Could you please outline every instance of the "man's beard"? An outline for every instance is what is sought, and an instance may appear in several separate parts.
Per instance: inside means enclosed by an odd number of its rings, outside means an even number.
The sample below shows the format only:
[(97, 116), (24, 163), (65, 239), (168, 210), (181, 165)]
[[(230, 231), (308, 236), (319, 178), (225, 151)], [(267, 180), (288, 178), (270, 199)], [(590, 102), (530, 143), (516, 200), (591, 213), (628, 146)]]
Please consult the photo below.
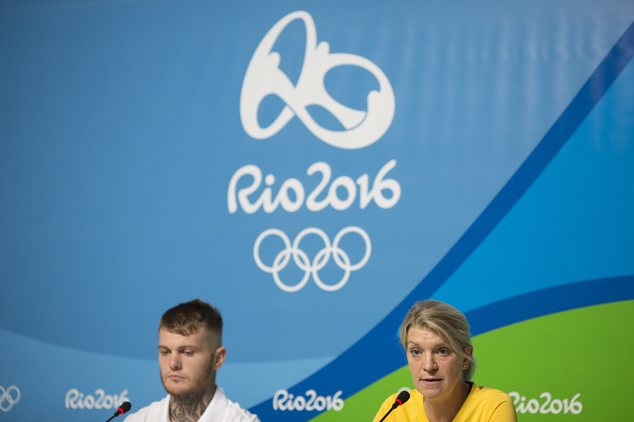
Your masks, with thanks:
[(167, 393), (175, 397), (184, 397), (192, 395), (201, 395), (205, 393), (207, 389), (215, 384), (215, 372), (213, 368), (213, 359), (211, 359), (208, 366), (202, 371), (194, 376), (191, 383), (187, 386), (183, 385), (176, 385), (172, 384), (168, 386), (164, 380), (164, 376), (161, 372), (161, 381)]

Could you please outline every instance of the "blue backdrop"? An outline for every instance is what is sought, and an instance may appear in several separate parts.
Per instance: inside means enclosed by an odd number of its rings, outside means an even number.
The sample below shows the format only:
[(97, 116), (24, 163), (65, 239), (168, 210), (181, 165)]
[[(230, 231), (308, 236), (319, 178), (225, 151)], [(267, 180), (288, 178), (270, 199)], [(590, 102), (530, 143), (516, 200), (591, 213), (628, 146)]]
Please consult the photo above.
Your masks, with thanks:
[[(608, 302), (634, 299), (634, 67), (634, 3), (627, 1), (500, 2), (496, 1), (328, 1), (223, 2), (31, 0), (0, 4), (0, 344), (0, 420), (105, 419), (116, 402), (128, 398), (136, 409), (164, 396), (156, 364), (157, 323), (165, 309), (197, 297), (217, 305), (225, 320), (224, 344), (229, 354), (217, 380), (231, 399), (258, 413), (264, 422), (284, 419), (305, 421), (320, 412), (279, 412), (271, 400), (278, 389), (348, 397), (402, 365), (392, 340), (401, 318), (415, 300), (432, 297), (451, 303), (491, 329), (551, 312)], [(475, 311), (548, 288), (616, 277), (620, 283), (580, 293), (574, 287), (555, 305), (533, 302), (529, 313)]]

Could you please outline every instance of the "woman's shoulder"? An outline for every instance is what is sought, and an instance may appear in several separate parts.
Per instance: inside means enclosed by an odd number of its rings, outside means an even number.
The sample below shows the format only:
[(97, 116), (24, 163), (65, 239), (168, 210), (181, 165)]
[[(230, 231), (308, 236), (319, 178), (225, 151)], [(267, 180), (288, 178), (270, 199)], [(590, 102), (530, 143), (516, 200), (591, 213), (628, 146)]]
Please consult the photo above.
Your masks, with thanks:
[(503, 391), (489, 387), (485, 386), (477, 386), (476, 384), (472, 384), (472, 387), (469, 396), (474, 399), (487, 401), (491, 400), (500, 401), (504, 401), (511, 400), (510, 396)]
[(513, 402), (510, 396), (503, 391), (493, 388), (472, 384), (472, 388), (468, 397), (463, 406), (465, 415), (469, 414), (469, 418), (486, 421), (501, 421), (510, 422), (517, 421), (516, 413)]
[(504, 391), (482, 385), (483, 386), (479, 386), (474, 383), (471, 383), (471, 392), (468, 394), (480, 397), (510, 397)]

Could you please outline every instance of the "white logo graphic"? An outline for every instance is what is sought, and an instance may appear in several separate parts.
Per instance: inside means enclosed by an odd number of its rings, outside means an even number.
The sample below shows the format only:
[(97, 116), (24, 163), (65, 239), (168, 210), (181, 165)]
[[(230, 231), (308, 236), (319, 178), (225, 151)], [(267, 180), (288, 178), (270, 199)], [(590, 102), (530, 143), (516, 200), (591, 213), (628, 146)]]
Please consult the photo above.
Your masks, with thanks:
[[(271, 186), (275, 183), (276, 178), (273, 174), (269, 174), (263, 179), (267, 186), (257, 200), (253, 203), (249, 200), (249, 196), (259, 189), (263, 178), (261, 169), (255, 165), (245, 165), (236, 171), (232, 177), (229, 184), (227, 200), (229, 213), (236, 213), (239, 204), (246, 214), (253, 214), (261, 208), (267, 213), (272, 213), (280, 206), (288, 212), (295, 212), (302, 207), (306, 193), (301, 181), (295, 178), (290, 178), (283, 182), (277, 194), (274, 198)], [(318, 173), (322, 176), (320, 182), (308, 195), (306, 202), (307, 209), (314, 212), (320, 211), (329, 206), (340, 211), (348, 209), (353, 203), (357, 196), (357, 188), (354, 180), (347, 176), (337, 177), (326, 190), (332, 175), (331, 166), (325, 162), (318, 162), (311, 165), (307, 171), (308, 177)], [(359, 187), (359, 209), (365, 209), (373, 200), (379, 208), (387, 209), (392, 207), (399, 201), (401, 194), (401, 186), (396, 180), (384, 178), (388, 172), (396, 166), (396, 160), (392, 159), (380, 169), (370, 188), (370, 181), (367, 173), (356, 179), (356, 183)], [(245, 176), (250, 176), (253, 180), (252, 184), (237, 191), (238, 182)], [(340, 188), (346, 189), (346, 199), (340, 199), (336, 191)], [(316, 199), (323, 192), (327, 192), (326, 198), (320, 201)], [(389, 199), (383, 195), (383, 191), (390, 192)], [(294, 200), (289, 195), (289, 191), (293, 191)]]
[(13, 405), (17, 404), (20, 400), (21, 396), (20, 390), (16, 386), (12, 385), (5, 390), (4, 387), (0, 386), (0, 409), (6, 413), (12, 409)]
[(65, 407), (75, 409), (116, 409), (125, 401), (130, 401), (127, 397), (128, 391), (127, 389), (123, 390), (120, 395), (106, 395), (104, 390), (100, 388), (95, 391), (95, 396), (89, 394), (85, 395), (74, 388), (72, 388), (67, 393), (65, 399)]
[[(363, 267), (367, 262), (371, 253), (371, 244), (369, 236), (362, 228), (350, 226), (341, 230), (335, 237), (332, 246), (328, 237), (322, 230), (313, 227), (302, 230), (295, 239), (292, 246), (289, 239), (284, 232), (278, 229), (268, 229), (261, 233), (255, 241), (253, 252), (255, 261), (259, 268), (268, 273), (272, 273), (275, 282), (279, 288), (287, 292), (294, 292), (302, 289), (307, 282), (311, 274), (316, 284), (325, 291), (336, 291), (343, 287), (348, 280), (351, 271), (355, 271)], [(343, 236), (351, 232), (359, 234), (364, 239), (366, 250), (364, 256), (357, 264), (351, 265), (348, 255), (338, 246)], [(285, 249), (278, 253), (275, 258), (272, 266), (267, 266), (261, 262), (259, 251), (261, 242), (270, 235), (275, 235), (281, 238), (285, 245)], [(343, 278), (337, 284), (331, 285), (323, 283), (318, 276), (318, 271), (324, 268), (332, 254), (336, 264), (345, 271)], [(291, 254), (295, 263), (301, 270), (305, 271), (305, 275), (299, 283), (293, 286), (288, 286), (280, 280), (279, 273), (289, 262)], [(315, 256), (312, 263), (305, 252), (299, 248), (301, 240), (308, 234), (315, 234), (321, 237), (325, 246)]]
[[(368, 146), (380, 139), (390, 126), (394, 115), (395, 103), (392, 87), (386, 76), (375, 64), (363, 57), (342, 53), (330, 54), (328, 43), (323, 41), (317, 45), (316, 27), (312, 18), (306, 11), (296, 11), (284, 17), (271, 28), (259, 44), (248, 66), (242, 86), (240, 102), (240, 114), (243, 127), (247, 134), (256, 139), (266, 139), (276, 134), (296, 115), (316, 137), (333, 146), (345, 149), (356, 149)], [(353, 65), (367, 70), (378, 80), (380, 92), (372, 91), (367, 96), (367, 112), (349, 108), (334, 100), (327, 92), (324, 86), (324, 78), (329, 69), (343, 65)], [(304, 22), (306, 30), (306, 46), (303, 65), (296, 87), (285, 74), (279, 68), (280, 54), (271, 51), (277, 39), (286, 26), (298, 18)], [(278, 96), (287, 104), (275, 120), (265, 129), (259, 125), (257, 116), (261, 101), (270, 93)], [(316, 123), (305, 108), (309, 105), (318, 105), (329, 111), (342, 125), (346, 130), (342, 131), (327, 130)]]
[(287, 410), (291, 411), (295, 410), (300, 411), (304, 410), (309, 411), (315, 410), (320, 411), (334, 409), (336, 412), (342, 410), (344, 406), (344, 402), (340, 397), (342, 393), (342, 390), (337, 391), (333, 396), (318, 396), (315, 390), (311, 389), (305, 392), (305, 396), (300, 396), (294, 397), (294, 394), (289, 394), (287, 390), (281, 389), (276, 392), (273, 399), (273, 410)]
[(534, 414), (538, 413), (545, 414), (549, 413), (558, 414), (563, 411), (564, 414), (571, 413), (576, 415), (582, 412), (583, 406), (581, 402), (576, 400), (580, 397), (580, 393), (575, 394), (570, 401), (567, 399), (552, 399), (552, 395), (548, 392), (543, 393), (538, 397), (545, 399), (544, 403), (540, 404), (538, 400), (534, 398), (526, 401), (526, 397), (522, 396), (517, 392), (510, 392), (509, 396), (513, 397), (516, 411), (523, 414), (527, 412)]

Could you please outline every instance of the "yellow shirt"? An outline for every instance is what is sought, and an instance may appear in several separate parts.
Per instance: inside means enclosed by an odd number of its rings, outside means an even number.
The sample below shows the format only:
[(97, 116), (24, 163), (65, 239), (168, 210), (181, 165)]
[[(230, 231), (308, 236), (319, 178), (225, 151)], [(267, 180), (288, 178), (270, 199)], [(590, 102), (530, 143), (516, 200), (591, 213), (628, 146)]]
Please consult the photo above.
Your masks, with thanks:
[[(511, 398), (505, 392), (486, 387), (479, 387), (472, 383), (470, 391), (453, 422), (516, 422), (517, 418), (515, 409)], [(406, 403), (392, 411), (383, 422), (429, 422), (423, 407), (423, 395), (416, 390), (411, 390), (410, 398)], [(373, 421), (378, 422), (392, 406), (398, 394), (394, 394), (385, 401)]]

